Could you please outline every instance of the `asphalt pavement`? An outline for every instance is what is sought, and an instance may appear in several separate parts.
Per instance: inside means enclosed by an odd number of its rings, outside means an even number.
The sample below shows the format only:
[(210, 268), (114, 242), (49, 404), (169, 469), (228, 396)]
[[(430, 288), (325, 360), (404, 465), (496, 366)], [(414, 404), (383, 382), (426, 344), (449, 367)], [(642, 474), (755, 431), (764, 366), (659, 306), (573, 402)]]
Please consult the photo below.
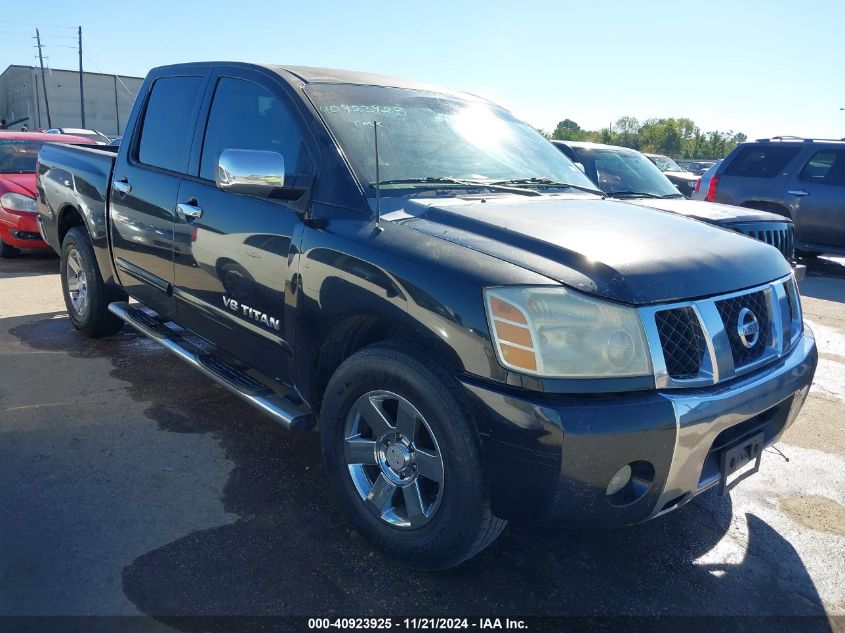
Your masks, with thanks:
[(801, 284), (806, 319), (817, 335), (821, 362), (805, 409), (781, 442), (765, 452), (760, 473), (740, 484), (728, 499), (707, 492), (679, 511), (643, 525), (613, 530), (575, 530), (548, 524), (512, 524), (493, 547), (456, 569), (439, 573), (416, 573), (381, 557), (347, 525), (328, 492), (316, 435), (287, 432), (129, 328), (111, 339), (88, 340), (72, 329), (62, 302), (56, 257), (28, 255), (0, 264), (0, 616), (145, 615), (138, 630), (210, 630), (215, 620), (181, 620), (175, 616), (291, 615), (654, 616), (666, 615), (798, 617), (793, 620), (771, 620), (806, 630), (840, 631), (845, 623), (845, 260), (828, 259), (810, 262), (810, 276)]

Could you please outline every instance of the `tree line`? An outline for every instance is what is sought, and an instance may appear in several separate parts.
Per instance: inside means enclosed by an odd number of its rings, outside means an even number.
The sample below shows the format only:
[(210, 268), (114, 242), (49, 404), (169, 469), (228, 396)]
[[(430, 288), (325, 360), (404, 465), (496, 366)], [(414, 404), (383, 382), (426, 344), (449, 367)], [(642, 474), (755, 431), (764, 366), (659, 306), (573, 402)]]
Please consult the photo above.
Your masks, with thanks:
[(703, 132), (690, 118), (677, 118), (647, 119), (641, 123), (634, 117), (626, 116), (619, 119), (609, 127), (598, 130), (588, 130), (581, 128), (579, 124), (568, 118), (559, 122), (551, 134), (543, 132), (549, 138), (559, 140), (587, 141), (627, 147), (644, 152), (664, 154), (676, 158), (686, 159), (690, 158), (711, 159), (723, 158), (738, 144), (746, 140), (747, 136), (740, 132), (723, 132), (717, 131)]

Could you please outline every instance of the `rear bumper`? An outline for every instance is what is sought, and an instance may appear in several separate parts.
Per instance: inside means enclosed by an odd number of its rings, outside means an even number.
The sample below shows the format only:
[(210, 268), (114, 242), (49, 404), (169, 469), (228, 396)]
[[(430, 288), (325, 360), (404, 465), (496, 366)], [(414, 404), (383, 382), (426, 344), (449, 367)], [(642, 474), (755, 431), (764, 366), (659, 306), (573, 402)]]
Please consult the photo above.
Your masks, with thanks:
[[(558, 517), (571, 523), (632, 524), (652, 518), (686, 504), (691, 498), (720, 483), (719, 447), (746, 436), (763, 431), (767, 447), (776, 441), (795, 419), (807, 395), (817, 363), (817, 350), (812, 332), (807, 328), (792, 352), (770, 366), (726, 384), (706, 389), (638, 392), (589, 396), (538, 395), (530, 398), (463, 381), (482, 439), (494, 514), (511, 519), (542, 514)], [(606, 491), (611, 477), (625, 464), (632, 464), (639, 479), (624, 493), (608, 497)]]
[(5, 243), (18, 248), (26, 248), (37, 249), (50, 248), (44, 240), (37, 222), (37, 213), (13, 212), (0, 208), (0, 237)]

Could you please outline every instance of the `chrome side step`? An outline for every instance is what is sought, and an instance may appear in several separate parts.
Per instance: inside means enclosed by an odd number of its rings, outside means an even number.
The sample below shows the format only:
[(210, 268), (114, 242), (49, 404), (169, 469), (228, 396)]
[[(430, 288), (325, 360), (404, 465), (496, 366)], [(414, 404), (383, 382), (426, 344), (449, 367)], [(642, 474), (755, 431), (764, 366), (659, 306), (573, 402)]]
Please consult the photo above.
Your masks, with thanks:
[(137, 307), (130, 306), (125, 302), (114, 302), (109, 305), (109, 311), (119, 317), (138, 331), (161, 345), (189, 364), (231, 391), (245, 401), (263, 411), (287, 429), (295, 431), (304, 431), (313, 428), (316, 422), (315, 417), (307, 407), (291, 401), (216, 355), (201, 350), (186, 340), (175, 330), (167, 326), (165, 321)]

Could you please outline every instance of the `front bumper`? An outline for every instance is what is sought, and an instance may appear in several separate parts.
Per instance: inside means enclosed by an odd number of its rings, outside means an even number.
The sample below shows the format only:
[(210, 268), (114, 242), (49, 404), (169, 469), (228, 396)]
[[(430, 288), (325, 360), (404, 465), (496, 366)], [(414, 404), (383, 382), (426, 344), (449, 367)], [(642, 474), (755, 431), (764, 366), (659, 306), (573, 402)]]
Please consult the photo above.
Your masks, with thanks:
[(31, 213), (22, 211), (14, 212), (0, 208), (0, 238), (4, 242), (17, 248), (34, 249), (50, 248), (44, 240), (36, 219), (38, 215), (35, 211)]
[[(792, 351), (771, 365), (727, 383), (700, 389), (655, 391), (618, 394), (566, 395), (541, 394), (527, 398), (524, 392), (504, 392), (466, 379), (462, 381), (473, 410), (475, 421), (481, 437), (494, 514), (510, 519), (541, 514), (556, 516), (573, 523), (631, 524), (647, 520), (679, 507), (720, 482), (719, 451), (723, 445), (763, 431), (766, 447), (776, 441), (795, 419), (809, 391), (818, 358), (813, 334), (807, 327)], [(610, 478), (625, 464), (635, 464), (634, 471), (642, 473), (635, 496), (606, 496)]]

